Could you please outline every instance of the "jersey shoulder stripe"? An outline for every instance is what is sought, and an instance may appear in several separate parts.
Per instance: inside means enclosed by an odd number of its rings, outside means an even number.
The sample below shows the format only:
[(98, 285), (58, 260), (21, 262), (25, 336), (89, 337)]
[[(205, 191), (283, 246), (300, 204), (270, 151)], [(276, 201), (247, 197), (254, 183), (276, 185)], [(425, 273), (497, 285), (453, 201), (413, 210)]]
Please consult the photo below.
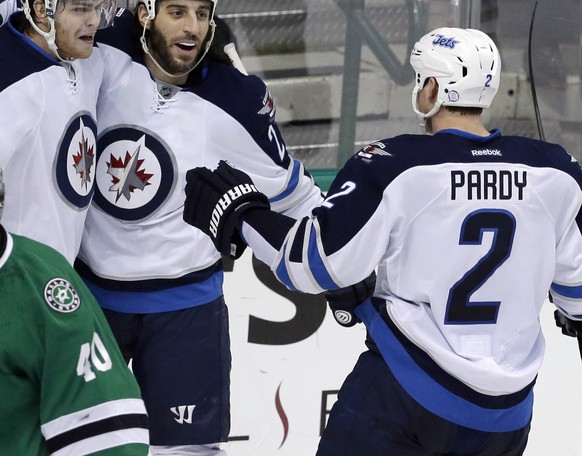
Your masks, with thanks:
[(4, 90), (8, 87), (34, 73), (42, 71), (52, 66), (59, 65), (58, 61), (54, 59), (42, 49), (27, 38), (18, 30), (17, 25), (18, 21), (25, 20), (23, 13), (16, 13), (10, 17), (9, 22), (4, 26), (0, 27), (0, 42), (3, 44), (0, 47), (0, 66), (2, 70), (0, 73), (0, 91)]

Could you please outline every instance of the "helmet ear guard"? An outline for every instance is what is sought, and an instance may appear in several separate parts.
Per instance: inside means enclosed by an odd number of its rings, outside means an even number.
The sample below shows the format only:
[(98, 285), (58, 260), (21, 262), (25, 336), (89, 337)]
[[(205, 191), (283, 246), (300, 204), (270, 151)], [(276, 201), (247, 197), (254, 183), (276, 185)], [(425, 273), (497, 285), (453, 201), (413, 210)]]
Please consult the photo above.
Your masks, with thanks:
[[(412, 97), (412, 104), (415, 112), (425, 118), (431, 117), (437, 113), (441, 106), (488, 108), (492, 101), (499, 87), (501, 63), (499, 53), (495, 44), (485, 33), (472, 29), (446, 28), (438, 28), (425, 35), (416, 43), (411, 52), (410, 62), (415, 72), (415, 85)], [(424, 87), (425, 81), (430, 77), (434, 77), (438, 84), (438, 99), (434, 106), (429, 113), (421, 113), (417, 105), (416, 94)]]
[[(139, 3), (143, 3), (148, 13), (148, 19), (153, 20), (156, 16), (158, 4), (161, 0), (139, 0)], [(214, 23), (214, 17), (218, 0), (207, 0), (211, 5), (211, 12), (209, 20), (210, 24)]]
[(49, 31), (44, 31), (39, 27), (34, 19), (35, 14), (33, 11), (35, 0), (22, 0), (22, 9), (26, 18), (35, 31), (45, 38), (50, 49), (58, 55), (57, 47), (55, 42), (56, 36), (55, 23), (54, 19), (57, 2), (56, 0), (44, 0), (45, 12), (48, 19), (49, 27)]

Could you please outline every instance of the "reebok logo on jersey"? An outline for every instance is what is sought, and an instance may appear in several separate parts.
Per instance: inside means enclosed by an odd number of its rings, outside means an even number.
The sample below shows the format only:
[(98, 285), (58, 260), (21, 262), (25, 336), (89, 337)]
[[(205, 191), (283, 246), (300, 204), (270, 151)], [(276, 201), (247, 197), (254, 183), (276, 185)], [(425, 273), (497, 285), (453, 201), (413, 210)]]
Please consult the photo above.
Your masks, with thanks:
[(471, 150), (472, 155), (475, 156), (502, 156), (502, 154), (500, 150), (496, 149), (483, 149), (479, 150)]
[(173, 419), (178, 423), (181, 424), (191, 424), (192, 422), (193, 411), (196, 406), (194, 405), (180, 405), (182, 406), (173, 407), (169, 410), (177, 417)]
[(68, 313), (75, 311), (80, 305), (80, 297), (74, 288), (67, 280), (60, 278), (56, 278), (49, 281), (46, 285), (44, 291), (45, 300), (50, 307), (59, 312)]
[(234, 201), (244, 195), (255, 192), (255, 193), (259, 193), (258, 189), (252, 184), (240, 184), (227, 191), (218, 201), (212, 213), (209, 228), (214, 237), (216, 237), (218, 232), (218, 226), (220, 222), (220, 219), (224, 212), (232, 203)]

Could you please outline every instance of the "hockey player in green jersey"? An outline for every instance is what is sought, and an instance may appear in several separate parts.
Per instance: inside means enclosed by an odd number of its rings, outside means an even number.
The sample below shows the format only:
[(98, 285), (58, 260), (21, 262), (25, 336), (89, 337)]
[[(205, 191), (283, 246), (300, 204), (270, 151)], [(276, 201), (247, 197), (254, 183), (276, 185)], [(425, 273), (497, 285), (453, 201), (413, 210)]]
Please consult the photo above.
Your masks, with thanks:
[[(144, 456), (148, 454), (149, 437), (146, 412), (136, 381), (123, 359), (100, 308), (65, 258), (49, 247), (24, 237), (10, 234), (0, 224), (0, 454), (18, 456), (71, 455)], [(0, 218), (4, 194), (0, 169)]]

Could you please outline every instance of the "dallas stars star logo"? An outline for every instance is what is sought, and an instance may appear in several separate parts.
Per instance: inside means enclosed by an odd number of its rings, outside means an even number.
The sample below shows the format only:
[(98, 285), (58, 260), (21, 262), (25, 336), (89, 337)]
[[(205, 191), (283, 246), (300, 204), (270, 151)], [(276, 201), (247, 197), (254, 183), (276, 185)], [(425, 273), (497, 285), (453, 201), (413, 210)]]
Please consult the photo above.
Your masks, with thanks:
[(131, 154), (127, 150), (124, 158), (119, 157), (110, 156), (111, 161), (107, 163), (108, 168), (107, 173), (111, 175), (113, 184), (108, 191), (117, 192), (116, 198), (116, 202), (123, 196), (129, 201), (133, 192), (137, 189), (142, 190), (149, 185), (149, 180), (153, 175), (145, 172), (141, 167), (145, 160), (139, 158), (140, 150), (145, 141), (143, 136), (139, 142), (135, 151)]
[(91, 182), (90, 170), (94, 163), (94, 149), (93, 144), (89, 146), (87, 139), (84, 132), (85, 126), (82, 120), (80, 122), (81, 140), (79, 143), (79, 152), (73, 156), (75, 172), (81, 176), (81, 183), (87, 190), (87, 187)]
[(53, 309), (63, 313), (69, 313), (74, 311), (79, 307), (81, 302), (78, 293), (74, 288), (67, 280), (60, 278), (54, 278), (47, 283), (44, 290), (44, 295), (46, 303)]

